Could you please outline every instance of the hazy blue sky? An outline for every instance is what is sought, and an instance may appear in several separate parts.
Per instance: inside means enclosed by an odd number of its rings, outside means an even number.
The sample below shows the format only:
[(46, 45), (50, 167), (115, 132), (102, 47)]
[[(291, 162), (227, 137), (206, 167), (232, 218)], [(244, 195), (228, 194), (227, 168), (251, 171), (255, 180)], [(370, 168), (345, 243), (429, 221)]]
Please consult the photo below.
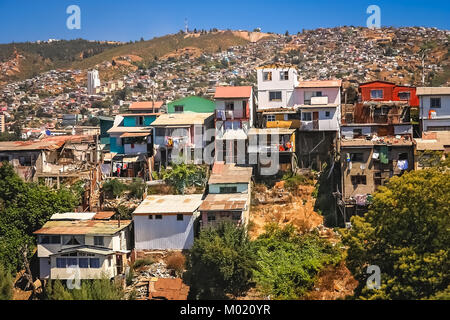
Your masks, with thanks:
[[(339, 1), (335, 0), (316, 0), (312, 1), (294, 0), (279, 0), (273, 1), (261, 0), (195, 1), (183, 0), (56, 0), (0, 0), (0, 43), (45, 40), (50, 38), (63, 39), (85, 38), (91, 40), (116, 40), (120, 41), (139, 40), (142, 36), (145, 40), (158, 36), (177, 32), (184, 27), (184, 19), (188, 19), (190, 28), (205, 29), (216, 27), (220, 29), (241, 29), (252, 30), (259, 26), (264, 31), (283, 33), (287, 30), (292, 33), (307, 29), (348, 25), (365, 26), (368, 15), (365, 11), (369, 5), (375, 4), (381, 8), (381, 26), (427, 26), (450, 30), (450, 0), (444, 0), (384, 0), (380, 1), (350, 0)], [(81, 9), (81, 30), (69, 30), (66, 26), (67, 15), (66, 8), (70, 5), (78, 5)]]

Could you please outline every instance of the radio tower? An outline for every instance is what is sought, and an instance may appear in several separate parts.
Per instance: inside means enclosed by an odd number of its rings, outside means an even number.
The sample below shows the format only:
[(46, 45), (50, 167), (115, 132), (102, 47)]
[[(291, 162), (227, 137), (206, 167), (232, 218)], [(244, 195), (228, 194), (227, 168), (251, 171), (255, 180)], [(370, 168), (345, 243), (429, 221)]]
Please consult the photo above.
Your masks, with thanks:
[(185, 32), (186, 34), (189, 32), (188, 25), (188, 21), (186, 17), (185, 20)]

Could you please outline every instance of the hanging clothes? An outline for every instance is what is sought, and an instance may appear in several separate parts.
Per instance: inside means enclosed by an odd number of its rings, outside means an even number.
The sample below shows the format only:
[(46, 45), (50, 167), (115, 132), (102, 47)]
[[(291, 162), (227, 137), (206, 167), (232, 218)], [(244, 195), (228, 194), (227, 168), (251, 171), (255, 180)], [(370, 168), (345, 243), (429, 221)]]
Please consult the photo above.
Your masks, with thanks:
[(388, 152), (388, 146), (380, 146), (380, 162), (384, 164), (388, 164), (389, 163)]
[(397, 167), (401, 170), (407, 170), (408, 168), (408, 160), (398, 160), (397, 165)]

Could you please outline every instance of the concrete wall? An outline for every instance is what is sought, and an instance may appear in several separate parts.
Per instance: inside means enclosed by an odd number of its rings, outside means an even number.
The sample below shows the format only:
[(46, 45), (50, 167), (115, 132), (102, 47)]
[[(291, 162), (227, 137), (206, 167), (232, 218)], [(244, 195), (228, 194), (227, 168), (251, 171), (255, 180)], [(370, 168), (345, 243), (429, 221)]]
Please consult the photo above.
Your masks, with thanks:
[(294, 102), (296, 105), (300, 105), (304, 104), (305, 92), (315, 92), (319, 91), (322, 92), (322, 97), (326, 96), (327, 98), (328, 96), (328, 104), (334, 104), (339, 105), (341, 102), (340, 88), (296, 88), (295, 91), (295, 98)]
[[(269, 68), (265, 69), (257, 69), (258, 93), (258, 109), (260, 110), (276, 108), (280, 108), (293, 107), (295, 102), (294, 99), (294, 87), (298, 84), (297, 73), (296, 69), (290, 68)], [(281, 101), (269, 101), (269, 91), (282, 91), (282, 97)], [(280, 80), (280, 71), (289, 71), (289, 80)], [(263, 81), (263, 72), (272, 72), (272, 81)]]

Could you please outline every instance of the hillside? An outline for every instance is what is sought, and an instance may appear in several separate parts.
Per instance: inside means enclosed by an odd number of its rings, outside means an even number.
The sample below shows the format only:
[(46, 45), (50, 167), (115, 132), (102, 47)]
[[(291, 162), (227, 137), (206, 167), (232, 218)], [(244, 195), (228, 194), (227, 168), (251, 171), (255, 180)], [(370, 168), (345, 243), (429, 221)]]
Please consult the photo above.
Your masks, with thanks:
[(118, 47), (121, 44), (78, 39), (67, 41), (66, 40), (47, 42), (33, 43), (28, 42), (22, 43), (0, 44), (0, 81), (18, 80), (32, 77), (38, 74), (52, 69), (65, 68), (70, 67), (72, 63), (83, 60), (109, 49)]

